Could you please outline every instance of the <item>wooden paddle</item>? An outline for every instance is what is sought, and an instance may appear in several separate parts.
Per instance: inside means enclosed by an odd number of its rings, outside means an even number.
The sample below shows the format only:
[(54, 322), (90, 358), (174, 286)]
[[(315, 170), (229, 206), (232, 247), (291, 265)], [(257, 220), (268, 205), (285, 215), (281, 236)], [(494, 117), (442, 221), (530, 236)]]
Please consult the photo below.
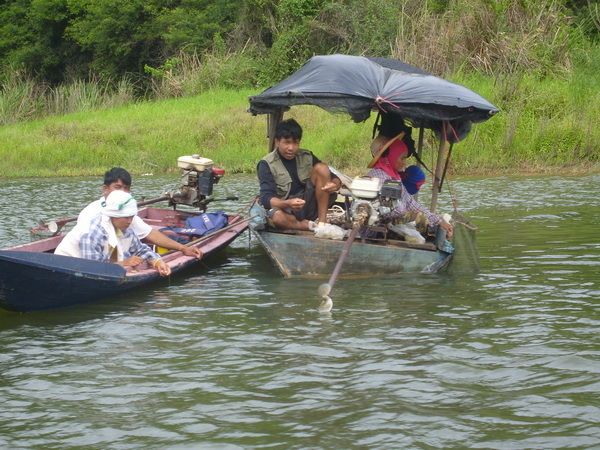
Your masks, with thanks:
[[(252, 220), (255, 216), (250, 217), (242, 219), (230, 224), (211, 233), (191, 241), (182, 245), (185, 247), (190, 247), (221, 233), (227, 231), (232, 228), (240, 224)], [(180, 250), (169, 250), (160, 256), (165, 256), (179, 251)]]
[(329, 295), (338, 276), (342, 266), (346, 258), (360, 228), (360, 224), (358, 223), (354, 223), (353, 227), (343, 248), (339, 258), (328, 282), (319, 286), (318, 293), (323, 299), (318, 309), (322, 312), (327, 312), (331, 310), (333, 306), (333, 303)]

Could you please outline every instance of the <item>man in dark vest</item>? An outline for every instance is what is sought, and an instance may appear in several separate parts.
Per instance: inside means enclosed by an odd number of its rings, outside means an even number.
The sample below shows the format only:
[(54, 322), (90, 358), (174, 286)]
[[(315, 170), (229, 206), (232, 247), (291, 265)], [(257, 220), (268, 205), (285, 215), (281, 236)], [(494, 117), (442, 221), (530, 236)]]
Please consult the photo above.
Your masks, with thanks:
[(329, 171), (329, 167), (321, 161), (309, 151), (299, 147), (302, 136), (302, 127), (293, 119), (288, 119), (279, 123), (276, 129), (274, 138), (275, 150), (263, 158), (258, 164), (257, 169), (260, 186), (260, 202), (267, 211), (267, 216), (276, 228), (285, 229), (309, 230), (309, 222), (315, 221), (314, 227), (326, 224), (327, 212), (328, 208), (334, 203), (341, 185), (341, 180)]

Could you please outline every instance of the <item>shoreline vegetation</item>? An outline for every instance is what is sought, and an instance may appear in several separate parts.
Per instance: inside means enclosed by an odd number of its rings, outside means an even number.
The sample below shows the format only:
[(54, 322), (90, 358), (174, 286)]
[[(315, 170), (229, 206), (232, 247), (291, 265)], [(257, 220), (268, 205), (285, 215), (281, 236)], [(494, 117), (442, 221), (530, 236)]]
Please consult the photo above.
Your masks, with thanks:
[[(119, 48), (139, 70), (135, 72), (117, 72), (123, 59), (109, 52), (115, 34), (99, 32), (107, 22), (102, 14), (117, 14), (115, 20), (127, 20), (113, 8), (98, 9), (91, 15), (78, 10), (70, 11), (72, 22), (58, 21), (56, 26), (76, 26), (67, 35), (71, 59), (62, 60), (48, 48), (46, 52), (28, 52), (27, 47), (11, 49), (16, 40), (0, 41), (0, 59), (6, 64), (0, 71), (0, 157), (3, 162), (0, 178), (101, 175), (112, 166), (123, 166), (133, 173), (177, 173), (177, 157), (198, 153), (231, 173), (254, 173), (256, 164), (267, 152), (266, 117), (247, 114), (248, 96), (257, 94), (295, 72), (311, 55), (338, 53), (382, 56), (402, 60), (477, 92), (501, 110), (485, 123), (475, 124), (467, 139), (453, 146), (451, 172), (458, 176), (600, 173), (600, 13), (595, 3), (566, 0), (528, 0), (523, 2), (475, 0), (381, 0), (376, 9), (368, 2), (350, 0), (313, 2), (273, 2), (269, 11), (255, 8), (253, 0), (238, 1), (253, 14), (242, 16), (228, 35), (215, 34), (211, 45), (198, 48), (168, 45), (169, 32), (158, 36), (150, 43), (140, 38), (138, 45), (151, 45), (147, 53), (128, 48), (126, 38)], [(321, 160), (353, 176), (365, 174), (375, 113), (364, 123), (354, 124), (347, 115), (333, 115), (313, 106), (293, 107), (284, 118), (295, 117), (304, 128), (303, 147), (312, 150)], [(34, 54), (65, 65), (61, 71), (50, 71), (45, 75), (61, 81), (51, 82), (19, 58)], [(437, 144), (426, 129), (423, 160), (431, 169)], [(145, 54), (162, 55), (155, 65), (132, 57)], [(156, 24), (164, 23), (164, 17), (156, 17)], [(173, 20), (186, 14), (168, 16)]]
[[(196, 96), (125, 104), (117, 107), (48, 117), (0, 127), (0, 157), (4, 161), (1, 178), (102, 175), (109, 167), (122, 166), (134, 173), (177, 173), (177, 157), (196, 154), (211, 159), (230, 173), (253, 173), (257, 163), (267, 152), (266, 115), (253, 116), (247, 112), (248, 96), (258, 94), (263, 90), (236, 90), (214, 89)], [(562, 100), (562, 110), (541, 120), (534, 109), (551, 109), (554, 100), (546, 96), (540, 83), (538, 92), (530, 92), (530, 97), (540, 100), (529, 107), (522, 105), (518, 111), (505, 110), (501, 105), (499, 114), (483, 123), (475, 124), (468, 137), (453, 147), (451, 171), (456, 176), (535, 174), (569, 174), (600, 173), (598, 114), (600, 107), (600, 90), (581, 93), (587, 104), (587, 113), (565, 95)], [(304, 128), (303, 147), (311, 150), (325, 162), (353, 176), (362, 175), (370, 158), (369, 149), (376, 112), (364, 123), (354, 124), (348, 115), (328, 113), (315, 106), (298, 106), (286, 113), (284, 118), (295, 117)], [(491, 88), (485, 89), (486, 80), (478, 79), (476, 84), (462, 78), (461, 83), (480, 93), (498, 106), (496, 95)], [(437, 143), (429, 130), (425, 130), (424, 161), (429, 168), (434, 167), (433, 156)], [(572, 88), (572, 82), (552, 80), (554, 88)]]

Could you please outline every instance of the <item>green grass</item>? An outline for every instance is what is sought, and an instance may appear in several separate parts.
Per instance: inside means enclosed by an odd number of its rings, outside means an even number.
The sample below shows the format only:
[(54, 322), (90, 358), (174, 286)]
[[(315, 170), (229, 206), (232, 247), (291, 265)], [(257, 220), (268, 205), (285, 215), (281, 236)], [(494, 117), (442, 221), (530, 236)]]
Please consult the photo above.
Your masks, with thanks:
[[(134, 174), (177, 172), (176, 160), (180, 156), (197, 154), (210, 159), (229, 172), (254, 172), (257, 163), (267, 151), (266, 116), (253, 116), (247, 112), (249, 95), (258, 94), (260, 90), (233, 91), (215, 90), (193, 97), (132, 104), (110, 109), (51, 117), (0, 128), (0, 157), (3, 161), (2, 177), (32, 177), (100, 175), (113, 166), (123, 166)], [(537, 81), (530, 78), (495, 83), (488, 77), (471, 75), (453, 80), (469, 87), (500, 107), (501, 113), (486, 122), (474, 125), (471, 134), (453, 150), (453, 172), (457, 174), (566, 172), (571, 171), (600, 172), (599, 151), (600, 133), (598, 129), (600, 97), (598, 82), (582, 76), (578, 79)], [(314, 106), (293, 107), (286, 117), (295, 117), (304, 128), (302, 147), (311, 150), (324, 161), (352, 175), (364, 174), (370, 156), (369, 151), (374, 115), (365, 123), (354, 124), (347, 115), (332, 115)], [(426, 149), (437, 149), (430, 132), (426, 132)], [(431, 153), (425, 153), (424, 161), (431, 163)]]

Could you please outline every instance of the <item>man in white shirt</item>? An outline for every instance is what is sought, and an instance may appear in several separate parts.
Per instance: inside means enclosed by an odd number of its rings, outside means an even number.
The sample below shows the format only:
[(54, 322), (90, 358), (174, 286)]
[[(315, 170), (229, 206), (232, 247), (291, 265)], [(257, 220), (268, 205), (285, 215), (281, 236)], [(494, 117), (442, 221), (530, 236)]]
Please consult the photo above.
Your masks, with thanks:
[[(117, 190), (121, 190), (129, 193), (131, 188), (131, 176), (127, 170), (115, 166), (104, 174), (103, 197), (96, 201), (90, 204), (80, 212), (77, 220), (77, 224), (90, 222), (92, 218), (102, 211), (102, 204), (111, 192)], [(171, 250), (180, 251), (186, 256), (191, 256), (200, 259), (203, 253), (197, 248), (187, 247), (180, 243), (171, 239), (167, 236), (144, 222), (140, 217), (135, 215), (130, 227), (140, 239), (155, 245), (161, 247)]]
[(55, 250), (55, 254), (98, 261), (114, 263), (124, 266), (138, 267), (144, 261), (153, 266), (162, 277), (171, 275), (171, 269), (162, 259), (160, 255), (151, 250), (149, 246), (142, 243), (130, 226), (138, 211), (136, 202), (131, 194), (121, 190), (115, 190), (108, 196), (102, 208), (102, 212), (93, 217), (89, 224), (83, 222), (74, 227), (64, 238)]

